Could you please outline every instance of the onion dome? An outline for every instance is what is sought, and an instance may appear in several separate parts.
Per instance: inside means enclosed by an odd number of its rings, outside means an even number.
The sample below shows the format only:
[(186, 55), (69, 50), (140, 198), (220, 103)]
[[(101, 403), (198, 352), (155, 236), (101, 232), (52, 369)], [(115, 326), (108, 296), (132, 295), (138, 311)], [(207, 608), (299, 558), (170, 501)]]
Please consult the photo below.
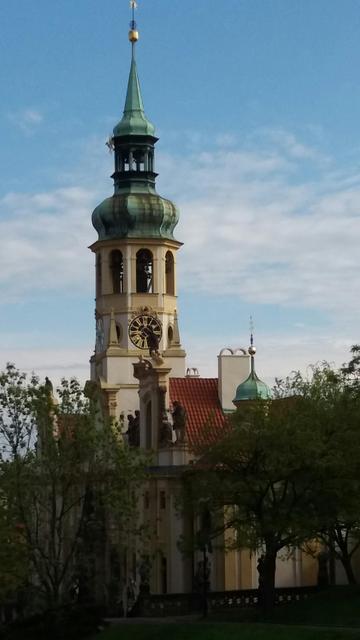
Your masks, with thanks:
[(125, 194), (117, 194), (104, 200), (94, 211), (92, 215), (92, 222), (99, 235), (99, 240), (130, 238), (157, 238), (174, 239), (173, 232), (179, 218), (178, 208), (171, 202), (155, 193), (129, 193)]
[(251, 370), (248, 378), (237, 387), (236, 394), (233, 402), (237, 407), (244, 401), (260, 399), (267, 400), (271, 398), (271, 391), (267, 384), (260, 380), (255, 371), (254, 357), (257, 349), (251, 344), (248, 351), (251, 357)]

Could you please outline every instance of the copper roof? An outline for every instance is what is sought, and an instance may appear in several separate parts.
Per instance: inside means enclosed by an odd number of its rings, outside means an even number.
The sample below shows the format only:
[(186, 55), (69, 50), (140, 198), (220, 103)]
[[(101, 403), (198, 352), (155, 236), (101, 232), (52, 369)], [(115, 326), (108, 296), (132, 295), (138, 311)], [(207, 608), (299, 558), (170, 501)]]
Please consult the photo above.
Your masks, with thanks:
[(187, 414), (186, 431), (188, 441), (190, 445), (196, 445), (207, 444), (215, 437), (219, 435), (219, 431), (223, 429), (225, 421), (218, 396), (218, 380), (215, 378), (170, 378), (170, 402), (177, 400), (185, 409)]

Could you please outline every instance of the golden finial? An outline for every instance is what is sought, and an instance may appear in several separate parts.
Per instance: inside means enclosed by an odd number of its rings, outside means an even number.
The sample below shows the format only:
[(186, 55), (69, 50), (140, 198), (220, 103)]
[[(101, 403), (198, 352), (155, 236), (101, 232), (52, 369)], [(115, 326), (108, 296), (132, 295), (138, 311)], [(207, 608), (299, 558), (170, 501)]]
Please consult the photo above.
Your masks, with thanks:
[(137, 42), (139, 38), (139, 34), (137, 29), (137, 25), (135, 19), (135, 10), (137, 9), (138, 5), (137, 0), (130, 0), (130, 6), (132, 13), (132, 19), (130, 23), (129, 39), (132, 44), (136, 43)]

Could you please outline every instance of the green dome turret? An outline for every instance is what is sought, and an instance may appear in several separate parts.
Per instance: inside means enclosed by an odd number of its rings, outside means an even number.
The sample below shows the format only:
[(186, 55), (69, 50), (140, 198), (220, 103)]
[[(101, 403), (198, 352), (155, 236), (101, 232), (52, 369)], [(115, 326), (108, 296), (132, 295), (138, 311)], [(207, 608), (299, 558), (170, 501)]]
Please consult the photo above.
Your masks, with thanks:
[(158, 140), (155, 136), (155, 128), (145, 115), (135, 57), (135, 46), (139, 36), (133, 19), (129, 36), (132, 46), (131, 64), (123, 117), (113, 130), (113, 137), (108, 144), (114, 151), (115, 159), (115, 170), (112, 176), (114, 180), (114, 195), (104, 200), (93, 212), (92, 221), (101, 241), (128, 238), (160, 238), (174, 240), (173, 233), (179, 219), (179, 214), (175, 205), (169, 200), (162, 198), (156, 191), (155, 182), (157, 175), (154, 168), (155, 145)]
[(99, 235), (99, 240), (104, 240), (122, 238), (155, 238), (174, 239), (173, 232), (179, 218), (178, 210), (172, 202), (161, 197), (157, 194), (145, 193), (129, 193), (115, 195), (103, 201), (94, 211), (92, 217), (92, 222)]
[(253, 340), (251, 336), (251, 345), (249, 348), (249, 353), (251, 357), (251, 370), (248, 378), (237, 387), (236, 394), (233, 403), (238, 407), (242, 401), (262, 399), (266, 400), (271, 398), (271, 393), (270, 389), (257, 375), (255, 370), (254, 357), (257, 349), (253, 345)]

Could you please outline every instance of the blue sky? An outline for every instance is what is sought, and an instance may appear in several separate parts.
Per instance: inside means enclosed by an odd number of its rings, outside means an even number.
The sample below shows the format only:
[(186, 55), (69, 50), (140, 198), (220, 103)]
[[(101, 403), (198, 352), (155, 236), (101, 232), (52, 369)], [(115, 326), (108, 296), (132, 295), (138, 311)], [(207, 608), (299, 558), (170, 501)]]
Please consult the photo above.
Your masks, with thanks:
[[(247, 345), (249, 314), (254, 315), (259, 373), (268, 380), (321, 359), (342, 363), (347, 358), (348, 347), (359, 339), (360, 141), (359, 43), (360, 11), (358, 0), (243, 0), (140, 0), (137, 18), (141, 35), (137, 56), (146, 113), (156, 125), (160, 141), (157, 146), (158, 191), (176, 201), (182, 213), (176, 236), (185, 243), (178, 259), (182, 340), (189, 355), (189, 366), (198, 366), (203, 375), (216, 375), (216, 356), (222, 346)], [(20, 0), (0, 6), (1, 41), (0, 126), (0, 231), (2, 239), (0, 258), (1, 313), (0, 318), (1, 366), (6, 360), (56, 378), (74, 373), (85, 380), (94, 341), (93, 296), (93, 259), (86, 247), (97, 238), (91, 226), (91, 209), (111, 192), (112, 158), (103, 144), (122, 113), (130, 56), (127, 34), (129, 18), (128, 0), (62, 0), (58, 2)]]

